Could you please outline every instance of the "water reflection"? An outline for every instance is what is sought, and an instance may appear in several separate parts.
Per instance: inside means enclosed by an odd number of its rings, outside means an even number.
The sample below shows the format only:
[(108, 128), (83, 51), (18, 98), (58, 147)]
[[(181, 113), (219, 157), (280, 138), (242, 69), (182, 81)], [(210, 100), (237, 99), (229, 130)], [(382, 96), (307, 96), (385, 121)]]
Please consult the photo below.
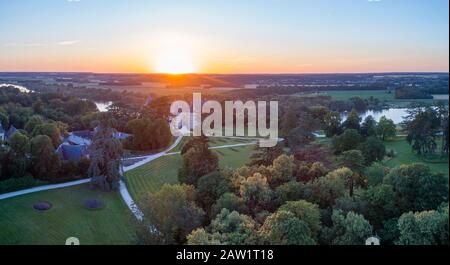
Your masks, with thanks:
[(24, 93), (28, 93), (32, 92), (32, 91), (23, 86), (11, 84), (0, 84), (0, 88), (7, 87), (13, 87), (19, 90), (20, 92)]
[[(398, 124), (404, 121), (404, 117), (408, 115), (407, 110), (409, 109), (405, 108), (390, 108), (392, 109), (388, 109), (373, 111), (375, 110), (370, 110), (364, 113), (360, 113), (359, 115), (362, 119), (363, 120), (368, 116), (370, 115), (378, 122), (382, 116), (386, 116), (386, 118), (391, 119), (396, 124)], [(349, 113), (343, 113), (342, 115), (342, 119), (345, 120), (348, 114)]]
[(100, 112), (106, 112), (108, 111), (108, 107), (112, 105), (112, 102), (110, 101), (106, 101), (108, 102), (93, 102), (95, 103), (97, 107)]

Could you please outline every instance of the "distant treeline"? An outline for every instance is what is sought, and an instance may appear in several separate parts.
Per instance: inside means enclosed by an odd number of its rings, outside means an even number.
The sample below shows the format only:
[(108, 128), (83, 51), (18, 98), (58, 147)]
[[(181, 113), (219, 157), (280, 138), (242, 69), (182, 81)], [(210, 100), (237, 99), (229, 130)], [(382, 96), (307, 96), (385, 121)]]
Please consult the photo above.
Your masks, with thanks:
[(318, 92), (318, 93), (327, 91), (362, 90), (387, 90), (387, 84), (362, 84), (360, 85), (351, 85), (353, 86), (346, 85), (324, 86), (260, 86), (256, 89), (241, 89), (235, 90), (228, 92), (229, 94), (248, 95), (258, 96), (279, 95), (290, 95), (299, 93), (310, 92)]

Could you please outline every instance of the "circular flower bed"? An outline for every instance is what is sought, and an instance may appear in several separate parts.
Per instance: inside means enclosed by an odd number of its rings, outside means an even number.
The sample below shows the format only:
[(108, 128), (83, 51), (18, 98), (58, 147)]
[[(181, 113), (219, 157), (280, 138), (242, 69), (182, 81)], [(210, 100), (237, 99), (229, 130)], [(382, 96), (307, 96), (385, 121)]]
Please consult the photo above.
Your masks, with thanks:
[(84, 201), (84, 207), (89, 210), (99, 210), (105, 207), (105, 203), (101, 200), (97, 199), (88, 199)]
[(33, 205), (33, 208), (39, 211), (46, 211), (52, 208), (52, 204), (50, 202), (42, 201), (43, 202), (38, 202)]

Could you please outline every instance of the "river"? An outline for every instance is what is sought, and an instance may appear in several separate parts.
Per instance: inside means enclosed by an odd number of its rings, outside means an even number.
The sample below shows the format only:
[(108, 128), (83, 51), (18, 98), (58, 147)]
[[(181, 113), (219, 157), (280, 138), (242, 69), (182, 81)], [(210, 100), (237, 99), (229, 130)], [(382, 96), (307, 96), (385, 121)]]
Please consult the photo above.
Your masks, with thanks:
[(17, 88), (20, 92), (24, 93), (28, 93), (32, 92), (32, 91), (23, 86), (12, 84), (0, 84), (0, 88), (7, 87), (12, 87)]
[(93, 103), (95, 103), (97, 107), (100, 112), (106, 112), (108, 111), (108, 107), (112, 105), (112, 101), (103, 102), (97, 101), (95, 102)]
[[(378, 111), (370, 110), (363, 113), (358, 114), (362, 119), (363, 120), (368, 116), (370, 115), (378, 122), (382, 116), (386, 116), (386, 118), (391, 119), (396, 124), (398, 124), (404, 121), (404, 117), (408, 115), (407, 110), (409, 109), (405, 108), (393, 108), (389, 109), (386, 109)], [(343, 113), (341, 117), (344, 121), (349, 113)]]

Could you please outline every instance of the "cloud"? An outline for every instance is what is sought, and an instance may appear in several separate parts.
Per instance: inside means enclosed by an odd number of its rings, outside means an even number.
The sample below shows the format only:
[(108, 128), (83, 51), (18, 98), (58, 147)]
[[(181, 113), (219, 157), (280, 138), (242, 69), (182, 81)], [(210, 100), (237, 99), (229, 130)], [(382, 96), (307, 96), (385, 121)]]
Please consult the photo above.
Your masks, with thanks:
[(57, 45), (61, 45), (64, 46), (76, 44), (80, 42), (79, 40), (65, 40), (67, 41), (62, 41), (57, 43)]
[(381, 0), (366, 0), (369, 2), (381, 2)]
[(79, 2), (82, 0), (66, 0), (67, 2), (71, 2), (71, 3), (75, 2)]

